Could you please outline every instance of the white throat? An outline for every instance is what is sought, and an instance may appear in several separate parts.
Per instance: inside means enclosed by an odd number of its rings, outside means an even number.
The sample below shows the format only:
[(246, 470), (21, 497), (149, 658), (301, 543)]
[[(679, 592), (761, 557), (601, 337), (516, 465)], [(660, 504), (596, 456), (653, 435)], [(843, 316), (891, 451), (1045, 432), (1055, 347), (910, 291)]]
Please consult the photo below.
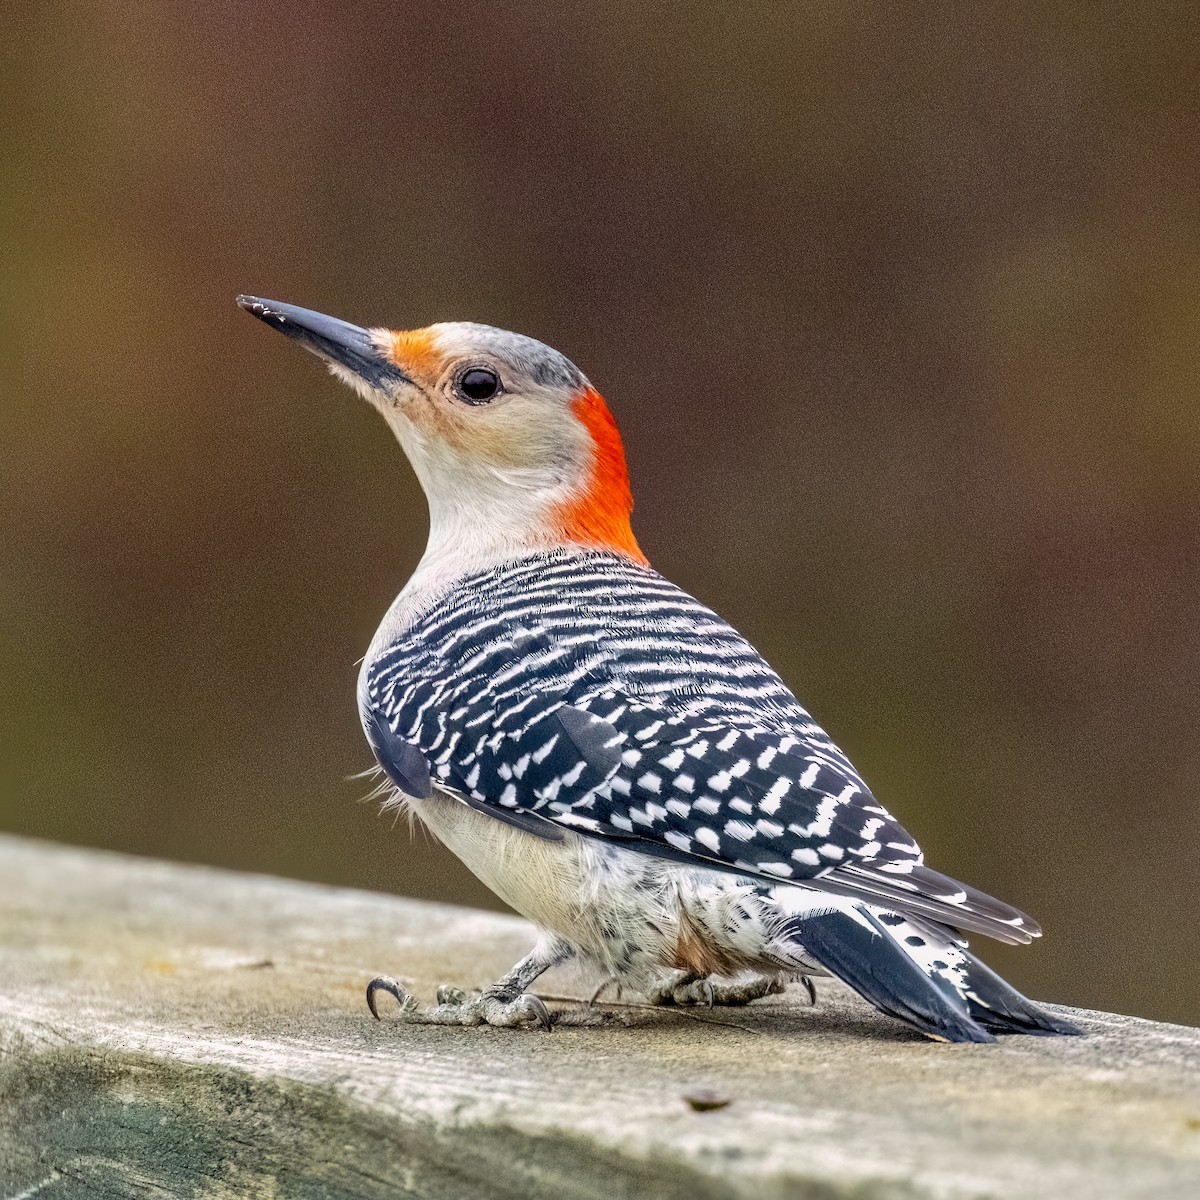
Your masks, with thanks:
[(425, 438), (405, 420), (388, 417), (425, 492), (429, 504), (430, 526), (426, 549), (411, 577), (394, 601), (374, 637), (367, 658), (404, 630), (461, 577), (562, 542), (555, 530), (552, 512), (575, 497), (570, 482), (578, 470), (507, 468), (468, 462), (454, 455), (439, 441)]

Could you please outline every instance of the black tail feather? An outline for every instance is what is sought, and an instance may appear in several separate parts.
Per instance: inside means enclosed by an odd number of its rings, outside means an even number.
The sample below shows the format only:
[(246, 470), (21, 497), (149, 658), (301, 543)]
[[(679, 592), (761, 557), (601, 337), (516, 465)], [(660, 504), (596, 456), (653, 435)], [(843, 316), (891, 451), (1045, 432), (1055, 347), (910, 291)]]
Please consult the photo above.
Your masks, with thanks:
[(1069, 1022), (1053, 1015), (1025, 997), (971, 954), (967, 954), (967, 998), (971, 1017), (985, 1028), (997, 1033), (1018, 1033), (1041, 1036), (1063, 1035), (1068, 1036), (1080, 1035), (1083, 1031)]
[(863, 908), (852, 914), (842, 911), (789, 919), (783, 933), (801, 945), (806, 953), (881, 1011), (908, 1023), (927, 1035), (942, 1041), (987, 1043), (995, 1040), (969, 1009), (967, 1002), (949, 986), (925, 973)]

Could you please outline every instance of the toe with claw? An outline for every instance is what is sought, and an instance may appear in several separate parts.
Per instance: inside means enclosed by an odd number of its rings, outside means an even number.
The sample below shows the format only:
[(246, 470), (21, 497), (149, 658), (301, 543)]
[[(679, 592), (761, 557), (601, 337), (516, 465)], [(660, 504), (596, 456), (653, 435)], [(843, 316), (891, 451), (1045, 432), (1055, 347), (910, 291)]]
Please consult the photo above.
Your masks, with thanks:
[(419, 1008), (419, 1004), (396, 979), (386, 976), (378, 976), (370, 981), (366, 990), (366, 1001), (370, 1012), (376, 1020), (381, 1020), (377, 1005), (377, 996), (381, 991), (395, 998), (402, 1011), (406, 1013)]
[(765, 976), (756, 976), (740, 982), (714, 984), (709, 978), (684, 975), (667, 982), (647, 994), (650, 1004), (666, 1006), (742, 1006), (765, 996), (782, 993), (785, 989), (784, 983), (778, 979)]
[(506, 1028), (537, 1027), (550, 1031), (553, 1023), (550, 1012), (540, 998), (530, 993), (523, 993), (512, 996), (503, 992), (487, 991), (468, 993), (458, 988), (443, 984), (437, 990), (437, 1005), (426, 1006), (417, 1001), (396, 979), (381, 975), (370, 982), (366, 994), (368, 1009), (379, 1020), (378, 997), (381, 992), (390, 995), (399, 1003), (402, 1019), (410, 1023), (470, 1026), (483, 1025)]

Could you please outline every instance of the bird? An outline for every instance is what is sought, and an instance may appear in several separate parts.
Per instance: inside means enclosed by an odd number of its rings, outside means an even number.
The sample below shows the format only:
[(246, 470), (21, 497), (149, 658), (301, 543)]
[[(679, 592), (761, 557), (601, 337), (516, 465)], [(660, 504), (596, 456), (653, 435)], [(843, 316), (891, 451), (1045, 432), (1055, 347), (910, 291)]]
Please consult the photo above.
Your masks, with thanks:
[(745, 1003), (800, 982), (814, 1003), (813, 976), (834, 976), (879, 1010), (938, 1042), (989, 1043), (999, 1034), (1071, 1035), (1077, 1027), (1021, 994), (970, 953), (968, 933), (1023, 945), (1042, 932), (1026, 913), (926, 866), (920, 848), (770, 666), (733, 627), (650, 566), (631, 530), (632, 495), (622, 441), (608, 405), (587, 377), (565, 356), (534, 338), (471, 322), (444, 322), (409, 331), (360, 326), (287, 303), (241, 295), (238, 306), (309, 350), (385, 417), (429, 501), (427, 549), (379, 625), (361, 665), (356, 696), (364, 733), (385, 780), (389, 806), (408, 810), (500, 898), (537, 927), (536, 946), (500, 979), (477, 991), (441, 985), (433, 1004), (420, 1001), (392, 976), (378, 975), (366, 988), (369, 1011), (388, 993), (406, 1022), (548, 1029), (561, 1019), (529, 988), (546, 970), (573, 959), (657, 1005)]

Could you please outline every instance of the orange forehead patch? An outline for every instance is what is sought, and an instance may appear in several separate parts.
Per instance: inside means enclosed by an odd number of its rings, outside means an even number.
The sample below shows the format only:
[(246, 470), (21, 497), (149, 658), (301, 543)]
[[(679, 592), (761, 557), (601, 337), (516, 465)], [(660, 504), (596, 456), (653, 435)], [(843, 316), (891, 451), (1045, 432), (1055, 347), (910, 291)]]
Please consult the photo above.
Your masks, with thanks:
[(581, 544), (611, 549), (624, 554), (643, 564), (647, 562), (634, 537), (630, 523), (633, 501), (622, 442), (614, 419), (601, 395), (594, 388), (586, 387), (573, 402), (575, 414), (591, 435), (593, 454), (590, 475), (583, 495), (561, 506), (555, 516), (566, 539)]
[(440, 375), (444, 360), (441, 352), (437, 346), (432, 331), (427, 328), (409, 331), (390, 331), (391, 343), (389, 354), (395, 364), (412, 378), (430, 381)]

